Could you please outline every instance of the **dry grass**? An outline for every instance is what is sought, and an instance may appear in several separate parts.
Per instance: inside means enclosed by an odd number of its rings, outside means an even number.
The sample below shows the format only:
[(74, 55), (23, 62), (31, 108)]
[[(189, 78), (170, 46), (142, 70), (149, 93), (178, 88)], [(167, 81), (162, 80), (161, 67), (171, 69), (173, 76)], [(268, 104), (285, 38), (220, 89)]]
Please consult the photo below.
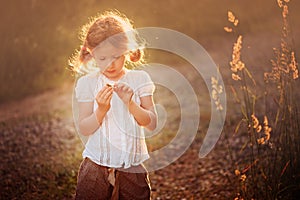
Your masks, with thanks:
[[(278, 5), (282, 10), (282, 33), (280, 47), (274, 50), (275, 54), (272, 64), (271, 72), (264, 73), (265, 83), (264, 90), (260, 89), (255, 80), (256, 77), (252, 75), (245, 63), (241, 58), (242, 42), (242, 37), (240, 34), (233, 48), (232, 59), (230, 63), (232, 74), (232, 78), (236, 83), (232, 89), (237, 102), (240, 104), (242, 119), (235, 130), (235, 134), (239, 134), (242, 138), (244, 133), (247, 138), (238, 153), (230, 151), (231, 154), (237, 154), (237, 159), (233, 160), (233, 166), (234, 172), (237, 178), (237, 195), (236, 199), (289, 199), (299, 197), (297, 193), (300, 189), (299, 182), (299, 165), (300, 159), (299, 154), (300, 146), (299, 142), (300, 138), (299, 117), (298, 111), (299, 107), (295, 88), (299, 85), (298, 74), (298, 64), (295, 58), (294, 44), (290, 34), (288, 5), (289, 1), (278, 0)], [(237, 27), (237, 18), (230, 12), (227, 19)], [(226, 27), (226, 31), (232, 32), (232, 28)], [(265, 101), (258, 101), (261, 97)], [(262, 94), (258, 93), (263, 90)]]

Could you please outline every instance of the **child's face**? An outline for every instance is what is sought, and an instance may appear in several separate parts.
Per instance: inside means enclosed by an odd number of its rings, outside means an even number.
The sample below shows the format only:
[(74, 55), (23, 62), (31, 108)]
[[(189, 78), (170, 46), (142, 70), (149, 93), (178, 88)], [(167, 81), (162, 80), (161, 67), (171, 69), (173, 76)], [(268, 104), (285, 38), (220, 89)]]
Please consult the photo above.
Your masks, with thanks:
[(99, 45), (99, 46), (92, 50), (92, 55), (96, 61), (97, 65), (105, 76), (112, 79), (117, 78), (123, 74), (123, 70), (125, 59), (125, 55), (126, 49), (118, 48), (114, 46), (110, 43), (108, 42), (104, 42)]

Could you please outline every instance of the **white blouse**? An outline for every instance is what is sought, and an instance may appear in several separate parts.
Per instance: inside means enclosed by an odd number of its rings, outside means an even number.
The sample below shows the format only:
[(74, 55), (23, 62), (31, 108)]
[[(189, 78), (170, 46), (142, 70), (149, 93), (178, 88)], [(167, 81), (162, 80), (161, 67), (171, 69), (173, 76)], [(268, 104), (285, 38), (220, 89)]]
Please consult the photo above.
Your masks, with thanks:
[[(83, 152), (83, 158), (88, 157), (97, 164), (114, 168), (121, 167), (127, 168), (133, 165), (138, 165), (150, 157), (146, 145), (144, 131), (143, 127), (139, 126), (131, 113), (129, 113), (128, 109), (116, 93), (113, 93), (111, 103), (111, 107), (107, 113), (100, 127), (91, 135), (89, 137)], [(102, 87), (108, 83), (112, 85), (116, 82), (110, 80), (98, 71), (90, 74), (80, 77), (77, 82), (75, 90), (77, 102), (94, 102), (94, 110), (96, 110), (98, 105), (95, 100), (95, 97)], [(155, 87), (149, 75), (145, 71), (139, 70), (126, 70), (125, 75), (118, 81), (129, 85), (133, 89), (134, 93), (132, 99), (140, 106), (140, 97), (152, 95), (155, 89)]]

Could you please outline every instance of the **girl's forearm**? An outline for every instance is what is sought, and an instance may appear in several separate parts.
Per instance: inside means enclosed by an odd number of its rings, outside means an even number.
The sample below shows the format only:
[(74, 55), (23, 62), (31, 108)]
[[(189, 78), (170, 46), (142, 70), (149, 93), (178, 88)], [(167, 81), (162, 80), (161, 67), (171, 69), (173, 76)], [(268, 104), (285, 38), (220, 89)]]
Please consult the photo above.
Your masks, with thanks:
[(145, 127), (150, 130), (154, 130), (156, 127), (156, 121), (157, 121), (155, 112), (154, 108), (153, 110), (147, 110), (141, 107), (133, 101), (130, 101), (130, 102), (128, 105), (129, 112), (133, 115), (138, 124)]
[(96, 115), (96, 113), (92, 113), (91, 115), (85, 118), (80, 121), (79, 122), (79, 129), (81, 134), (87, 136), (93, 134), (100, 125), (98, 122)]
[(85, 118), (80, 121), (79, 122), (79, 127), (81, 134), (85, 135), (86, 136), (93, 134), (101, 125), (103, 120), (105, 116), (107, 111), (104, 111), (98, 108), (91, 114), (91, 115)]

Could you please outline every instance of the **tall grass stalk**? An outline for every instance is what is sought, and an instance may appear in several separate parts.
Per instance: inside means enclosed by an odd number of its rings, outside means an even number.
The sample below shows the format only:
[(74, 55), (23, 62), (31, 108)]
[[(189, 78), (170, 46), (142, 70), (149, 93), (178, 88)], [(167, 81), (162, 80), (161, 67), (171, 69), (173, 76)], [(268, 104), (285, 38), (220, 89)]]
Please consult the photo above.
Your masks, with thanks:
[[(236, 81), (233, 91), (239, 102), (243, 119), (240, 121), (245, 123), (244, 131), (239, 123), (235, 132), (247, 133), (248, 136), (237, 157), (235, 174), (237, 178), (238, 185), (237, 190), (236, 199), (287, 199), (294, 198), (297, 191), (300, 189), (298, 184), (300, 177), (295, 176), (300, 172), (299, 168), (300, 156), (300, 143), (299, 106), (295, 89), (299, 83), (298, 78), (298, 66), (293, 48), (293, 44), (289, 33), (288, 6), (289, 0), (277, 0), (278, 5), (282, 10), (282, 16), (283, 22), (280, 48), (274, 49), (275, 57), (272, 61), (272, 71), (264, 74), (265, 88), (264, 97), (265, 106), (264, 113), (259, 112), (256, 103), (258, 98), (257, 89), (259, 89), (251, 73), (241, 58), (242, 42), (242, 35), (238, 35), (237, 40), (233, 47), (232, 60), (230, 63), (232, 74), (232, 79)], [(232, 12), (228, 12), (228, 19), (234, 26), (238, 26), (238, 20)], [(233, 28), (226, 27), (224, 31), (233, 32)]]

